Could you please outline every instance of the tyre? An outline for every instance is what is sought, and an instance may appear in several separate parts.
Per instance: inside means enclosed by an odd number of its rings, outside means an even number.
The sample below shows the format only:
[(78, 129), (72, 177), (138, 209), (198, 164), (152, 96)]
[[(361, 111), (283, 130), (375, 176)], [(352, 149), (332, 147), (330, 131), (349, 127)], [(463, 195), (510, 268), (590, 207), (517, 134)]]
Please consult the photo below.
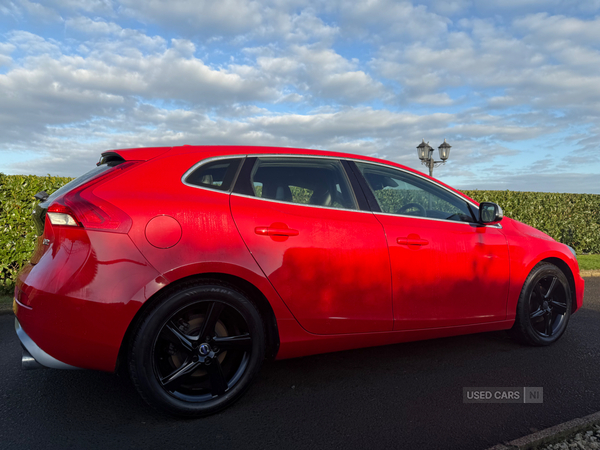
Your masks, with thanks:
[(543, 346), (549, 345), (557, 341), (565, 331), (572, 311), (572, 301), (571, 292), (567, 278), (562, 271), (552, 264), (548, 263), (540, 263), (534, 267), (524, 283), (517, 306), (516, 320), (510, 334), (524, 345)]
[(230, 286), (215, 282), (208, 284), (192, 284), (181, 287), (156, 303), (141, 319), (134, 331), (129, 353), (129, 369), (134, 384), (144, 399), (150, 404), (170, 414), (186, 417), (197, 417), (212, 414), (229, 406), (242, 396), (259, 370), (265, 355), (265, 335), (263, 323), (257, 309), (245, 295)]

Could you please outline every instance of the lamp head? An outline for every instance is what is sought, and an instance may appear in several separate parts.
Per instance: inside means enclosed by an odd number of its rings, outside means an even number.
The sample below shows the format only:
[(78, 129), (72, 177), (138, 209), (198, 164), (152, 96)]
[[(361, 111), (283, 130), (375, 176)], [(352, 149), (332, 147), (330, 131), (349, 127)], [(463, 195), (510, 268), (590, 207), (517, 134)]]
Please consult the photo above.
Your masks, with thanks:
[(429, 159), (429, 156), (430, 150), (434, 150), (429, 145), (429, 144), (424, 141), (424, 138), (421, 143), (417, 146), (418, 155), (420, 160), (423, 161)]
[(444, 141), (438, 148), (441, 160), (446, 161), (449, 157), (449, 155), (451, 147), (446, 141), (446, 139), (444, 139)]

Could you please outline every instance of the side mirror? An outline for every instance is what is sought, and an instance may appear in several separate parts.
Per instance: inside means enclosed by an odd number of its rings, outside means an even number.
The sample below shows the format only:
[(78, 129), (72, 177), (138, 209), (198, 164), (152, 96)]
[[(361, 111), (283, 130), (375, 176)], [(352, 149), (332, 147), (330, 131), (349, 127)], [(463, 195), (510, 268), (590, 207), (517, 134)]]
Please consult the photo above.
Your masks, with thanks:
[(503, 217), (503, 212), (499, 205), (491, 202), (482, 202), (479, 206), (479, 222), (486, 225), (491, 225), (499, 223)]

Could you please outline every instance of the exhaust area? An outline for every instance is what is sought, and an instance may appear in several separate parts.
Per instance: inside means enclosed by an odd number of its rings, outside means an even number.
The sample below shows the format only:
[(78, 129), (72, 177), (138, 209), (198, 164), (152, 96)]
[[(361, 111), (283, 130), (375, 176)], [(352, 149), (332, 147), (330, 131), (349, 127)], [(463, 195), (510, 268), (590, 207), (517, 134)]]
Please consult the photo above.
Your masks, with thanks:
[(44, 368), (44, 366), (39, 363), (25, 348), (22, 348), (22, 369), (26, 370), (30, 370)]
[(67, 369), (79, 369), (77, 367), (66, 364), (53, 357), (41, 349), (29, 336), (23, 329), (17, 318), (15, 316), (15, 329), (23, 350), (22, 359), (22, 368), (27, 370), (31, 369), (42, 368)]

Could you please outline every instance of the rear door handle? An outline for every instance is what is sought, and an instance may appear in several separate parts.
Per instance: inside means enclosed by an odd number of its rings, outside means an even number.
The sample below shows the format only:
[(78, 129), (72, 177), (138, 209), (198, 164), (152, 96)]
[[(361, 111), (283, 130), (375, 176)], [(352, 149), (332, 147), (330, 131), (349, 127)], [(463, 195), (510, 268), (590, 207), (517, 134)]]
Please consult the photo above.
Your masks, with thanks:
[(415, 238), (404, 237), (402, 238), (397, 238), (397, 243), (401, 245), (416, 245), (421, 246), (428, 245), (429, 241), (425, 239)]
[(297, 230), (279, 226), (274, 227), (273, 225), (269, 227), (256, 227), (254, 232), (258, 235), (271, 236), (299, 236), (299, 231)]

